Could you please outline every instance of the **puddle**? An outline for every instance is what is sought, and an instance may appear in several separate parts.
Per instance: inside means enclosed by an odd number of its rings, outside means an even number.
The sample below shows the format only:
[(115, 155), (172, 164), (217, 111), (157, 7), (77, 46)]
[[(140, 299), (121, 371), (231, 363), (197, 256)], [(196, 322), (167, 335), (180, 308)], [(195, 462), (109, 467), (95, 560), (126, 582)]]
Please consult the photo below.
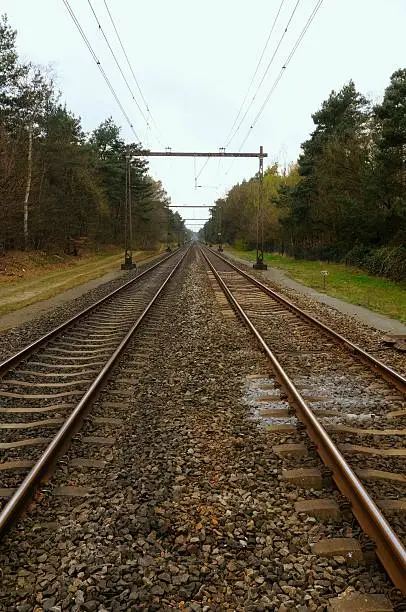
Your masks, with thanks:
[[(285, 424), (296, 425), (297, 421), (296, 416), (286, 415), (289, 405), (287, 401), (278, 399), (280, 394), (279, 389), (274, 387), (274, 380), (266, 377), (255, 379), (247, 379), (243, 387), (243, 401), (250, 409), (250, 413), (253, 419), (263, 425), (278, 424)], [(277, 413), (278, 409), (282, 413), (279, 417)]]
[[(308, 401), (309, 405), (321, 423), (327, 426), (344, 422), (359, 423), (368, 422), (381, 418), (382, 414), (376, 414), (374, 410), (382, 408), (379, 399), (366, 397), (360, 393), (360, 388), (351, 384), (352, 381), (342, 376), (332, 378), (310, 379), (297, 377), (294, 382), (298, 387), (299, 393), (305, 397), (320, 397), (320, 401)], [(280, 424), (297, 425), (298, 419), (293, 415), (288, 414), (289, 405), (287, 401), (279, 399), (280, 389), (274, 386), (274, 379), (263, 377), (246, 379), (243, 388), (243, 400), (249, 408), (252, 418), (265, 426), (271, 424), (276, 425)], [(369, 413), (364, 413), (367, 408)]]

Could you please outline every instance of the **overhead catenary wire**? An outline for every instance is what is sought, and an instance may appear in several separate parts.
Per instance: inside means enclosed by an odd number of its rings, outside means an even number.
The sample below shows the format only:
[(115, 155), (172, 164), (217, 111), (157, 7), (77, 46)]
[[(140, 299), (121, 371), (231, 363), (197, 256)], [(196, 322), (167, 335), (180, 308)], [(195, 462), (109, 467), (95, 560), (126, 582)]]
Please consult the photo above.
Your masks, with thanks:
[(305, 35), (324, 0), (317, 0), (316, 4), (294, 45), (282, 66), (280, 71), (259, 110), (254, 118), (248, 131), (239, 148), (240, 152), (259, 119), (283, 75)]
[(260, 89), (266, 77), (287, 32), (297, 9), (300, 2), (300, 0), (297, 0), (295, 5), (291, 13), (288, 21), (281, 36), (275, 49), (267, 65), (260, 81), (254, 93), (254, 94), (237, 126), (231, 136), (228, 140), (225, 146), (228, 147), (234, 139), (240, 129), (248, 114), (248, 113), (256, 99)]
[(158, 132), (162, 134), (153, 116), (148, 103), (143, 93), (140, 85), (128, 56), (112, 15), (107, 3), (107, 0), (104, 0), (104, 4), (112, 25), (116, 35), (125, 58), (128, 66), (140, 95), (151, 121)]
[[(254, 101), (270, 67), (287, 31), (295, 13), (300, 0), (297, 0), (292, 12), (286, 25), (283, 33), (277, 45), (258, 86), (247, 108), (236, 129), (234, 131), (234, 128), (240, 116), (248, 95), (259, 69), (262, 60), (270, 40), (278, 18), (285, 0), (282, 0), (272, 25), (266, 42), (263, 49), (250, 83), (245, 96), (232, 126), (227, 137), (227, 141), (223, 148), (227, 148), (235, 137), (246, 117)], [(207, 165), (209, 160), (207, 159), (198, 174), (195, 180), (197, 180)], [(225, 174), (227, 175), (234, 163), (234, 159)]]
[[(219, 184), (219, 180), (222, 173), (222, 164), (223, 160), (220, 156), (218, 160), (218, 165), (216, 173), (214, 179), (214, 183), (217, 187), (218, 190), (221, 186), (221, 184)], [(223, 150), (224, 150), (224, 148), (220, 149)]]
[[(208, 157), (197, 174), (196, 173), (196, 165), (195, 168), (195, 187), (198, 187), (197, 182), (197, 181), (207, 165), (210, 159), (209, 157)], [(219, 150), (224, 152), (224, 147), (223, 147)], [(219, 159), (219, 164), (221, 160), (221, 156)]]
[(107, 45), (117, 67), (118, 68), (123, 79), (131, 96), (148, 127), (149, 127), (149, 123), (140, 105), (136, 99), (134, 94), (123, 71), (117, 58), (103, 29), (95, 11), (92, 5), (91, 0), (87, 0), (99, 29)]
[(282, 0), (279, 6), (279, 8), (273, 22), (266, 41), (261, 53), (260, 57), (258, 61), (254, 72), (249, 84), (242, 102), (233, 123), (225, 140), (226, 143), (233, 132), (249, 94), (250, 91), (256, 76), (267, 48), (270, 40), (278, 19), (280, 13), (285, 0)]
[[(240, 152), (260, 117), (270, 98), (275, 90), (285, 71), (302, 40), (323, 2), (323, 0), (317, 0), (316, 4), (305, 25), (302, 30), (293, 47), (286, 59), (279, 73), (252, 123), (238, 150)], [(227, 170), (225, 174), (227, 176), (231, 169), (234, 162), (234, 160)]]
[(203, 164), (201, 168), (197, 174), (196, 173), (196, 166), (195, 169), (195, 183), (197, 187), (197, 181), (205, 168), (206, 167), (208, 163), (210, 158), (207, 158)]
[(73, 10), (69, 4), (68, 0), (63, 0), (64, 4), (68, 11), (81, 36), (91, 55), (99, 69), (105, 81), (118, 105), (121, 111), (133, 133), (138, 142), (141, 142), (141, 140), (136, 132), (134, 127), (117, 94), (100, 62), (91, 45)]
[(196, 161), (196, 157), (194, 157), (194, 179), (195, 189), (197, 189), (197, 176)]

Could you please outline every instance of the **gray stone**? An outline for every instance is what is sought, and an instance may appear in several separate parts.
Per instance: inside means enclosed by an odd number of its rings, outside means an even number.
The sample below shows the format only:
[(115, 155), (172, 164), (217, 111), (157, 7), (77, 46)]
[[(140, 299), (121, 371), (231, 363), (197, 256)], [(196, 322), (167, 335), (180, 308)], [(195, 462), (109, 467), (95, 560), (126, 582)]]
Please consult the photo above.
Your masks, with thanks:
[(51, 597), (44, 600), (43, 600), (41, 604), (44, 610), (47, 611), (51, 610), (55, 605), (56, 603), (56, 599), (55, 597)]

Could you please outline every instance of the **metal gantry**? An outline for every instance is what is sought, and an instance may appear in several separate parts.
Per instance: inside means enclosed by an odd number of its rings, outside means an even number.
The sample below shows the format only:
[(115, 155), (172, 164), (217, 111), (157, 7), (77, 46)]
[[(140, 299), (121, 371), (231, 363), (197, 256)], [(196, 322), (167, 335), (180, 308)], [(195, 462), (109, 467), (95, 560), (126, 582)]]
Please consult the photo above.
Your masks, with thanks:
[[(263, 147), (261, 144), (259, 152), (249, 152), (245, 153), (239, 152), (227, 152), (222, 148), (215, 152), (196, 152), (172, 151), (169, 147), (163, 151), (159, 151), (141, 150), (133, 154), (134, 157), (183, 157), (230, 158), (259, 158), (259, 190), (257, 211), (256, 262), (253, 267), (257, 269), (265, 269), (268, 267), (264, 263), (264, 232), (263, 209), (263, 159), (269, 155), (263, 151)], [(219, 250), (223, 250), (221, 227), (218, 231), (219, 245)], [(193, 205), (181, 205), (177, 206), (169, 206), (172, 208), (185, 208), (194, 207)], [(206, 208), (212, 208), (212, 206), (201, 205), (196, 207)]]
[(209, 158), (214, 157), (250, 158), (267, 157), (267, 153), (263, 153), (263, 148), (261, 145), (259, 153), (226, 152), (222, 150), (215, 152), (179, 152), (170, 150), (160, 151), (156, 151), (142, 150), (133, 154), (134, 157), (174, 157), (205, 157)]

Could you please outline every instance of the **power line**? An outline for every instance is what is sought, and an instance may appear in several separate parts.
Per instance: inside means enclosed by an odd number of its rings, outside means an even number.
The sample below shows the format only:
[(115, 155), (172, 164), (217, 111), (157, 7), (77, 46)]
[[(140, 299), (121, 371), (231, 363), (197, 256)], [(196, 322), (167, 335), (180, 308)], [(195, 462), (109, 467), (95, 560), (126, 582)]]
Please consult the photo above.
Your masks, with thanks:
[(233, 132), (235, 126), (241, 114), (243, 108), (248, 96), (250, 90), (257, 74), (264, 55), (269, 43), (272, 34), (275, 27), (276, 23), (285, 0), (282, 0), (274, 20), (261, 54), (256, 66), (255, 70), (245, 94), (244, 98), (241, 104), (235, 119), (231, 128), (225, 140), (227, 142), (230, 136)]
[(297, 0), (287, 23), (280, 39), (269, 62), (250, 102), (243, 116), (237, 126), (232, 135), (227, 142), (226, 147), (228, 147), (237, 134), (243, 123), (258, 94), (259, 91), (272, 64), (275, 57), (286, 34), (299, 4), (301, 0)]
[(88, 39), (75, 14), (73, 10), (69, 4), (68, 0), (63, 0), (64, 4), (83, 39), (87, 47), (100, 71), (108, 86), (120, 109), (131, 129), (138, 142), (141, 142), (141, 140), (137, 134), (132, 123), (111, 83), (108, 77), (94, 51)]
[[(274, 82), (261, 107), (254, 119), (249, 129), (238, 150), (241, 151), (242, 149), (264, 109), (282, 77), (282, 76), (306, 33), (322, 4), (323, 0), (318, 0), (304, 27), (301, 32), (292, 49), (285, 61), (277, 77)], [(225, 173), (226, 177), (227, 176), (234, 164), (234, 159)]]
[(203, 171), (207, 165), (209, 161), (210, 158), (206, 158), (208, 159), (205, 161), (197, 175), (195, 170), (195, 185), (196, 183)]
[[(141, 87), (135, 74), (123, 44), (117, 28), (114, 21), (106, 0), (104, 0), (104, 3), (111, 22), (124, 55), (125, 58), (132, 75), (135, 83), (143, 102), (150, 117), (152, 122), (159, 133), (161, 132), (151, 112), (148, 104), (143, 94)], [(163, 146), (161, 142), (159, 143)]]
[(104, 31), (97, 16), (93, 7), (90, 0), (87, 1), (90, 7), (99, 29), (108, 47), (117, 67), (118, 68), (130, 94), (148, 127), (149, 125), (148, 121), (144, 113), (135, 97), (133, 92), (120, 65), (114, 52)]
[(259, 110), (252, 123), (245, 137), (240, 146), (239, 151), (241, 150), (261, 115), (278, 84), (286, 70), (289, 64), (301, 42), (323, 2), (323, 0), (318, 0), (304, 27), (301, 32), (292, 49), (285, 61), (279, 73)]
[[(250, 108), (256, 97), (259, 88), (262, 84), (273, 60), (286, 33), (300, 0), (298, 0), (294, 9), (286, 26), (283, 34), (262, 78), (257, 90), (237, 128), (230, 139), (229, 138), (240, 116), (248, 95), (259, 69), (262, 60), (270, 40), (273, 31), (285, 0), (282, 0), (272, 25), (268, 36), (255, 70), (242, 103), (232, 126), (226, 139), (227, 143), (223, 148), (228, 147), (240, 128)], [(207, 159), (197, 175), (195, 174), (195, 184), (209, 162), (209, 159)]]

